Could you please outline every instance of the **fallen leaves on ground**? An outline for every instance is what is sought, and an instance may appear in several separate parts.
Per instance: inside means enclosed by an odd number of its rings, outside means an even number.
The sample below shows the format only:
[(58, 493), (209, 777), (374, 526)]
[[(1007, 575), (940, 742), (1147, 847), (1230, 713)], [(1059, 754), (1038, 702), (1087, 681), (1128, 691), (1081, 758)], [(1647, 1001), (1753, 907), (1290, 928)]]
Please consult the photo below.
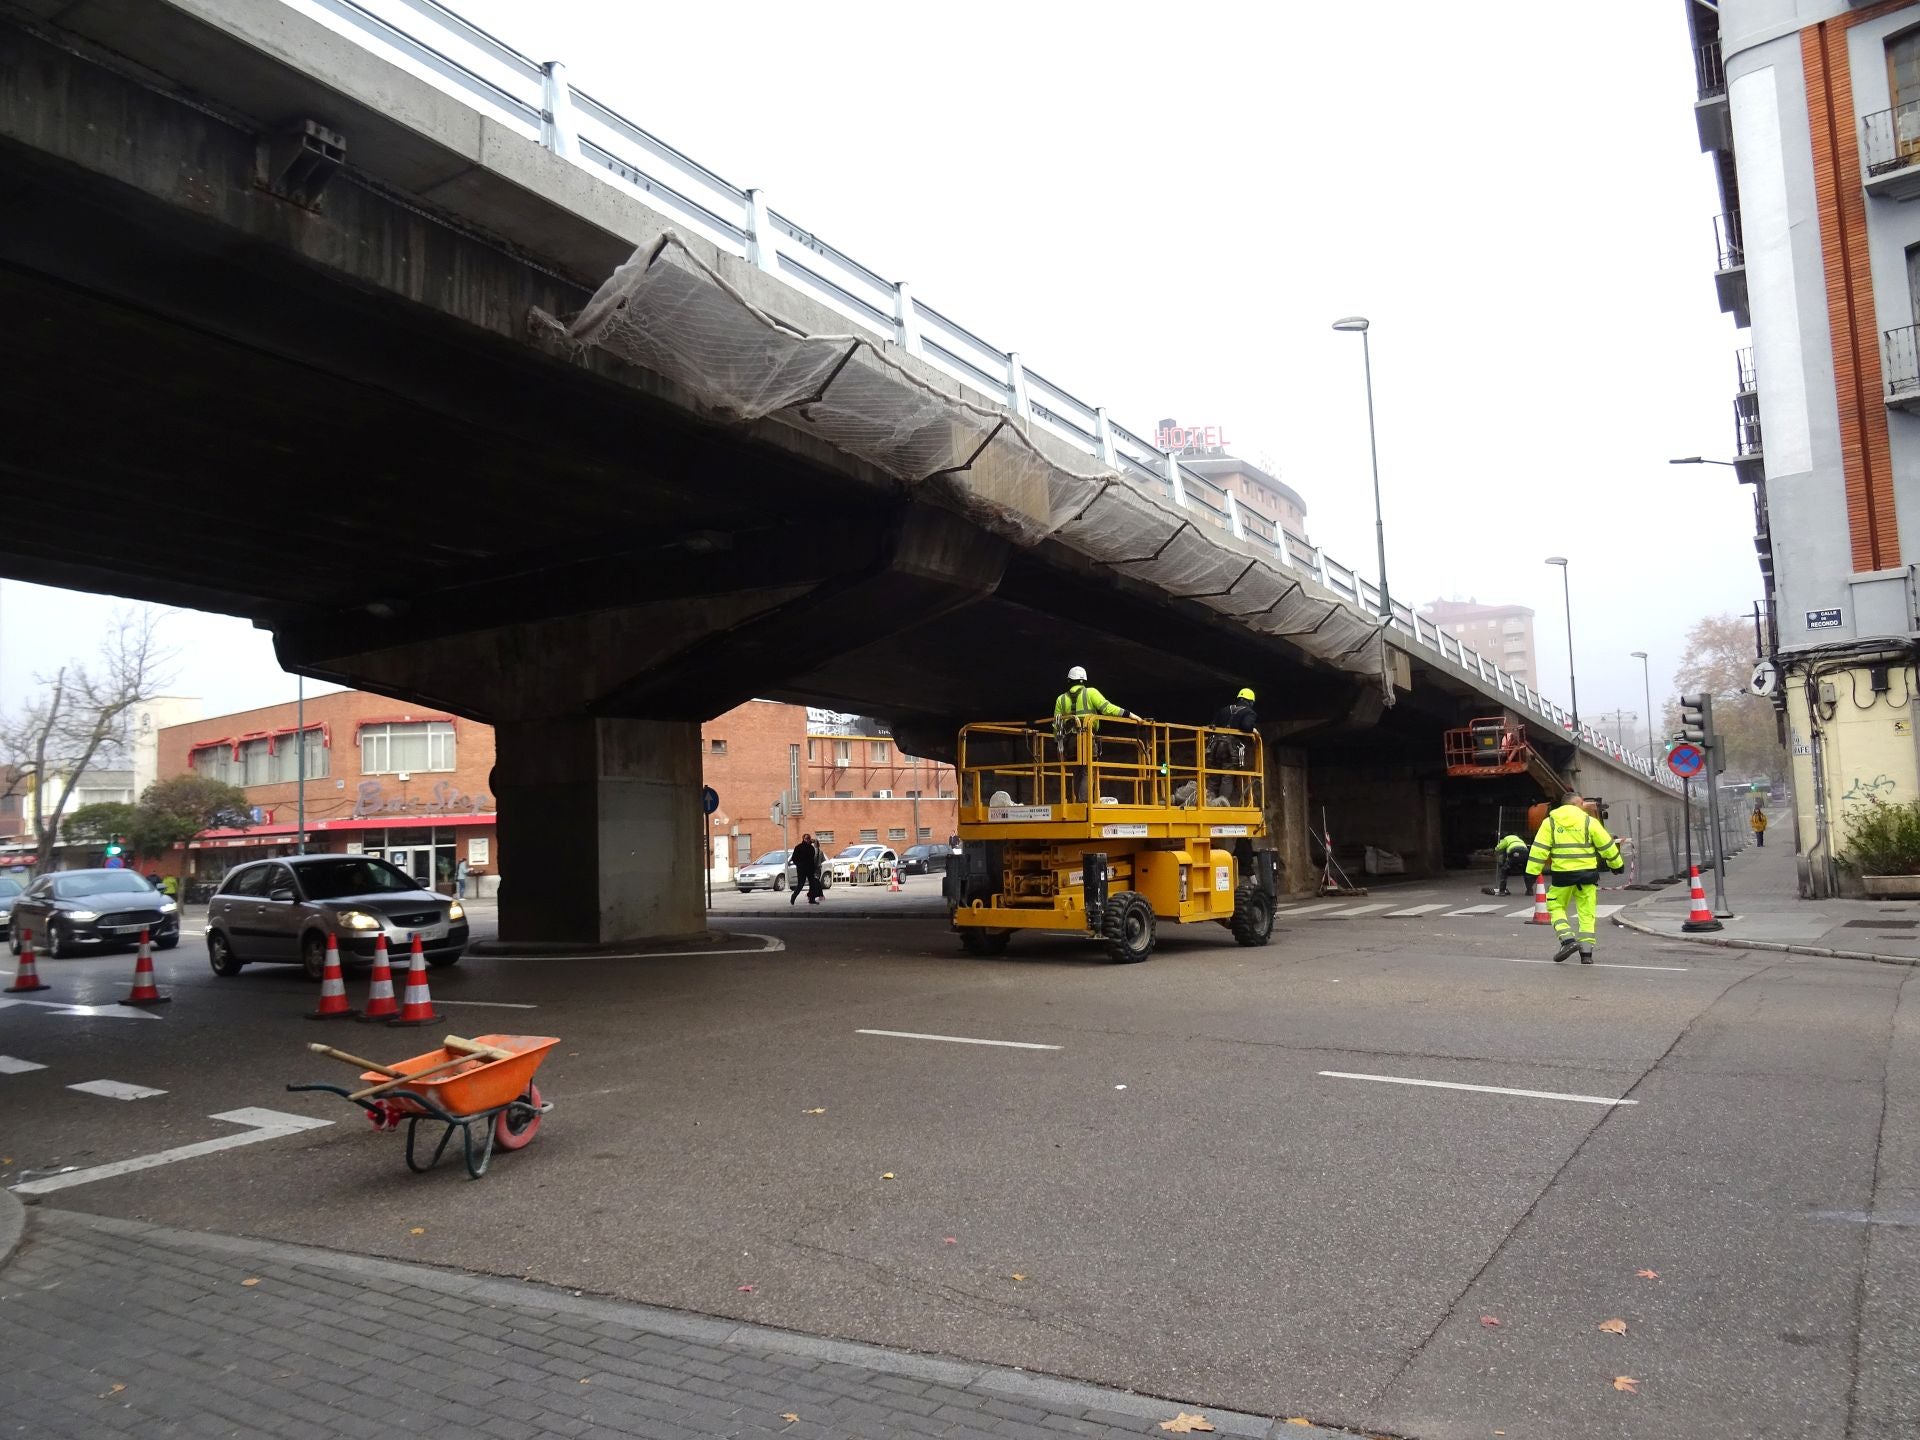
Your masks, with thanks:
[(1497, 1317), (1490, 1315), (1483, 1315), (1479, 1317), (1481, 1325), (1488, 1327), (1499, 1327), (1502, 1323)]
[(243, 1287), (253, 1287), (257, 1286), (261, 1283), (258, 1277), (246, 1278), (240, 1282)]
[(790, 1423), (798, 1423), (800, 1418), (796, 1412), (785, 1412), (779, 1417), (784, 1421)]
[(1634, 1394), (1639, 1394), (1639, 1383), (1636, 1378), (1628, 1376), (1616, 1376), (1613, 1381), (1613, 1388), (1618, 1391)]
[(412, 1235), (421, 1235), (425, 1233), (424, 1227), (412, 1227), (409, 1232)]
[(1312, 1422), (1306, 1418), (1300, 1417), (1288, 1417), (1286, 1423), (1290, 1425), (1301, 1426), (1310, 1426)]
[(1636, 1272), (1638, 1278), (1651, 1279), (1655, 1279), (1659, 1278), (1659, 1271), (1651, 1269), (1642, 1269)]
[(1618, 1318), (1612, 1318), (1601, 1323), (1596, 1329), (1602, 1332), (1625, 1336), (1627, 1332), (1627, 1326), (1625, 1320)]
[(894, 1180), (896, 1177), (894, 1172), (884, 1172), (880, 1178), (884, 1180)]
[(820, 1115), (826, 1113), (825, 1107), (817, 1107), (819, 1108), (804, 1109), (801, 1113), (808, 1115)]
[(1177, 1414), (1173, 1419), (1159, 1422), (1159, 1429), (1173, 1433), (1211, 1432), (1215, 1430), (1215, 1426), (1206, 1420), (1203, 1414), (1188, 1414), (1184, 1411)]
[(736, 1287), (740, 1293), (752, 1293), (755, 1287), (751, 1284), (743, 1284)]
[(1013, 1272), (1010, 1278), (1017, 1282), (1022, 1282), (1026, 1280), (1026, 1275), (1018, 1272)]
[(125, 1383), (119, 1382), (114, 1382), (107, 1391), (101, 1393), (98, 1398), (107, 1398), (113, 1395), (123, 1392), (127, 1387)]
[(591, 1377), (583, 1377), (577, 1382), (582, 1385), (586, 1385), (591, 1383)]

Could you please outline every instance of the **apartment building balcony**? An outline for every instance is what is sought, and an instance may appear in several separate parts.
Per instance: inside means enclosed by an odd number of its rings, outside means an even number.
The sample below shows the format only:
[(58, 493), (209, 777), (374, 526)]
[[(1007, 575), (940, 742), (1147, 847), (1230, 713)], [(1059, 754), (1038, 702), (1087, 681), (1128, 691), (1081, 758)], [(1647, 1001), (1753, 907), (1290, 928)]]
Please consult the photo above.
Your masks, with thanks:
[(1862, 121), (1863, 186), (1868, 196), (1903, 201), (1920, 197), (1920, 100), (1911, 102), (1865, 116)]
[(1702, 152), (1709, 153), (1731, 149), (1729, 104), (1719, 39), (1715, 38), (1695, 48), (1697, 91), (1695, 119)]
[(1717, 263), (1715, 285), (1721, 311), (1733, 316), (1738, 326), (1746, 329), (1750, 324), (1747, 283), (1740, 220), (1738, 212), (1714, 217)]
[(1887, 330), (1883, 336), (1883, 378), (1885, 402), (1889, 407), (1920, 415), (1920, 324)]
[(1743, 484), (1752, 484), (1764, 477), (1764, 452), (1757, 394), (1749, 392), (1736, 394), (1734, 402), (1736, 421), (1734, 464), (1737, 480)]

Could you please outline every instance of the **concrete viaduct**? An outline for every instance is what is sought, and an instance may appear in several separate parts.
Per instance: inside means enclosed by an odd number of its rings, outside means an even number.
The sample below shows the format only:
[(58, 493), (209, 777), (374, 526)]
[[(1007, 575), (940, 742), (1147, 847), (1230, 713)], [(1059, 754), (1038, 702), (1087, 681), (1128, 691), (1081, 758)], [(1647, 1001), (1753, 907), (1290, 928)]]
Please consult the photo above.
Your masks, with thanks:
[[(497, 727), (500, 822), (513, 873), (502, 895), (503, 939), (595, 944), (700, 931), (699, 721), (756, 695), (884, 716), (911, 749), (943, 755), (963, 720), (1044, 713), (1072, 662), (1141, 714), (1200, 721), (1241, 682), (1260, 689), (1284, 878), (1298, 892), (1312, 881), (1308, 828), (1326, 806), (1339, 839), (1388, 846), (1428, 871), (1489, 842), (1496, 808), (1540, 798), (1535, 782), (1447, 780), (1440, 733), (1477, 715), (1511, 713), (1558, 769), (1609, 800), (1663, 873), (1678, 804), (1672, 789), (1589, 730), (1576, 744), (1562, 711), (1403, 609), (1384, 619), (1369, 586), (1293, 537), (1261, 534), (1123, 431), (995, 350), (920, 335), (942, 318), (895, 286), (898, 334), (848, 344), (849, 306), (808, 292), (795, 231), (742, 191), (743, 244), (687, 219), (682, 197), (566, 130), (568, 106), (591, 107), (546, 68), (545, 141), (298, 9), (265, 0), (0, 0), (0, 301), (9, 317), (0, 570), (21, 579), (245, 616), (270, 630), (288, 667), (482, 719)], [(878, 437), (874, 419), (915, 416)]]

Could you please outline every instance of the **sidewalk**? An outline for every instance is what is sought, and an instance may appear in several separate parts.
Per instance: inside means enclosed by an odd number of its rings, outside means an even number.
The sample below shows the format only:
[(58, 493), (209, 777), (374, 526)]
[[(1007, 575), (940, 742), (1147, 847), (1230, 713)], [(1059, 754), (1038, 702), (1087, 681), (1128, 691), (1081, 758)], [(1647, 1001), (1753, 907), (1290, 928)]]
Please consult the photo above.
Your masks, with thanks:
[[(21, 1249), (0, 1268), (0, 1353), (6, 1356), (7, 1407), (0, 1414), (0, 1436), (92, 1440), (105, 1435), (387, 1440), (396, 1433), (464, 1440), (687, 1440), (691, 1437), (790, 1437), (794, 1440), (997, 1440), (1036, 1435), (1112, 1440), (1163, 1434), (1159, 1422), (1202, 1411), (1221, 1437), (1343, 1437), (1295, 1422), (1163, 1401), (1064, 1380), (597, 1298), (524, 1282), (38, 1207), (31, 1209)], [(0, 1191), (0, 1222), (19, 1206)]]
[[(1890, 900), (1800, 899), (1794, 851), (1784, 845), (1746, 851), (1728, 860), (1726, 890), (1731, 917), (1722, 917), (1722, 931), (1690, 935), (1681, 929), (1689, 910), (1688, 886), (1683, 882), (1633, 904), (1613, 917), (1614, 923), (1646, 934), (1735, 948), (1769, 950), (1920, 966), (1920, 902)], [(1712, 878), (1703, 872), (1702, 881), (1711, 904)]]

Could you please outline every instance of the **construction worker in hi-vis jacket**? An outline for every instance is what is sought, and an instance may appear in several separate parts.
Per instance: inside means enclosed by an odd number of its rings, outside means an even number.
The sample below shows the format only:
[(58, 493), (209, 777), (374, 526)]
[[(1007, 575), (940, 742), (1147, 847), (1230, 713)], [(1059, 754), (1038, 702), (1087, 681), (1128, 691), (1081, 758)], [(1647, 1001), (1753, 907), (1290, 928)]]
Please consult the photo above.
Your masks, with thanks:
[[(1581, 795), (1569, 793), (1561, 804), (1550, 811), (1533, 840), (1526, 869), (1528, 877), (1548, 874), (1547, 909), (1560, 942), (1553, 961), (1561, 962), (1578, 950), (1582, 964), (1593, 964), (1599, 867), (1604, 866), (1616, 875), (1625, 869), (1618, 843), (1601, 822), (1585, 809)], [(1577, 933), (1571, 928), (1567, 911), (1569, 897), (1575, 902), (1578, 925)]]

